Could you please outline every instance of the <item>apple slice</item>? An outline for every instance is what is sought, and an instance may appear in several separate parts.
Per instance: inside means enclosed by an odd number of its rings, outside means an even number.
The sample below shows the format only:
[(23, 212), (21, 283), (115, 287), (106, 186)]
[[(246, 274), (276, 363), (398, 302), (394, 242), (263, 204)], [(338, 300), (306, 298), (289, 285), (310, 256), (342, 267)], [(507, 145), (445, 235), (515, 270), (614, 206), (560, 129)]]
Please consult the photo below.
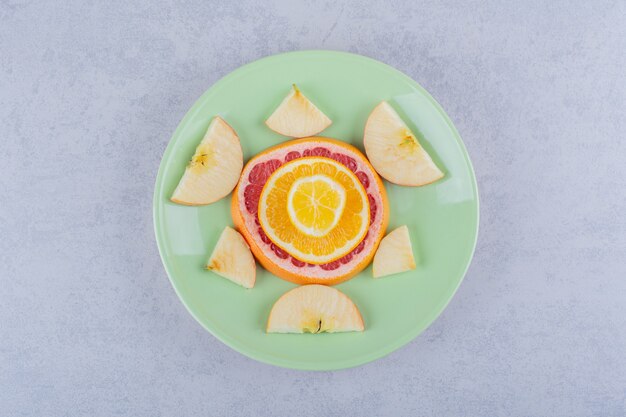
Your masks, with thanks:
[(291, 91), (272, 114), (265, 122), (270, 129), (282, 135), (297, 138), (305, 137), (314, 135), (320, 132), (329, 126), (333, 122), (320, 110), (293, 84)]
[(444, 176), (426, 151), (420, 144), (415, 136), (396, 112), (387, 102), (383, 101), (373, 109), (366, 123), (364, 135), (364, 145), (367, 156), (373, 166), (380, 175), (390, 182), (407, 186), (419, 186), (428, 184), (438, 180)]
[(297, 287), (281, 296), (273, 306), (269, 316), (267, 327), (267, 333), (309, 333), (363, 331), (364, 327), (361, 315), (354, 303), (346, 295), (331, 287), (316, 284)]
[(256, 271), (256, 264), (249, 247), (242, 236), (235, 230), (227, 226), (222, 233), (207, 263), (206, 268), (227, 279), (246, 288), (251, 288), (255, 285)]
[(171, 198), (173, 202), (186, 205), (204, 205), (212, 203), (228, 195), (237, 184), (243, 165), (243, 157), (241, 145), (238, 137), (234, 130), (222, 119), (216, 115), (210, 123), (206, 133), (196, 150)]
[(376, 278), (408, 271), (416, 268), (408, 227), (405, 225), (394, 230), (382, 239), (373, 260), (373, 276)]

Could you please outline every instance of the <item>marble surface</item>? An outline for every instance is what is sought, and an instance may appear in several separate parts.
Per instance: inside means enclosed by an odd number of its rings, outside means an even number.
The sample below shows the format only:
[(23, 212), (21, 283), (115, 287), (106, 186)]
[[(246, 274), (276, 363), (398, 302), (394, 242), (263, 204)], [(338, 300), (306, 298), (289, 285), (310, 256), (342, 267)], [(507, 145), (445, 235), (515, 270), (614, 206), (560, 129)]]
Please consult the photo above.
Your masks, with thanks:
[[(626, 416), (626, 12), (624, 1), (434, 2), (398, 1), (306, 2), (113, 1), (109, 2), (0, 0), (0, 414), (4, 416), (194, 416), (616, 416)], [(476, 169), (481, 197), (481, 228), (475, 258), (462, 286), (445, 312), (423, 335), (390, 356), (353, 370), (316, 373), (294, 371), (257, 363), (227, 348), (200, 327), (177, 299), (161, 265), (153, 235), (151, 201), (157, 167), (172, 131), (196, 98), (214, 82), (240, 65), (267, 55), (299, 49), (335, 49), (363, 54), (391, 64), (420, 82), (445, 107), (463, 137)]]

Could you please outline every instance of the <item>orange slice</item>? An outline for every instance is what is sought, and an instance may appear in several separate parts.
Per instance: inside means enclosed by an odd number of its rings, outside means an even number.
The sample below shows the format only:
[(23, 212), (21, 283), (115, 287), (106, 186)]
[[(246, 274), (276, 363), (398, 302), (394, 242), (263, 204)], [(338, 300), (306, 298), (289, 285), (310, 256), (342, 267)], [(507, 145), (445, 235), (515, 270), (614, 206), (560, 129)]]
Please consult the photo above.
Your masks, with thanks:
[(344, 165), (331, 158), (315, 156), (296, 159), (281, 166), (270, 176), (262, 190), (259, 201), (258, 212), (260, 224), (267, 237), (276, 245), (301, 261), (313, 264), (323, 264), (341, 258), (357, 246), (366, 235), (370, 220), (370, 209), (367, 195), (363, 186), (357, 176)]
[[(253, 254), (262, 266), (274, 275), (297, 284), (313, 284), (334, 285), (350, 279), (369, 265), (388, 225), (389, 207), (384, 186), (380, 178), (365, 156), (356, 148), (344, 142), (335, 139), (319, 137), (311, 137), (302, 139), (287, 141), (263, 151), (250, 159), (242, 171), (241, 178), (232, 196), (231, 213), (235, 227), (244, 237), (248, 243)], [(354, 249), (342, 257), (331, 262), (319, 264), (303, 262), (278, 246), (268, 237), (260, 224), (258, 213), (260, 196), (271, 175), (281, 167), (293, 161), (311, 157), (323, 157), (330, 158), (340, 163), (357, 176), (365, 190), (369, 205), (369, 224), (366, 235)], [(323, 237), (328, 237), (337, 229), (339, 222), (334, 226), (322, 219), (308, 225), (306, 212), (298, 213), (305, 218), (297, 219), (293, 214), (290, 218), (287, 205), (288, 192), (281, 204), (283, 212), (282, 222), (288, 224), (299, 222), (306, 227), (314, 227), (321, 236), (327, 228), (331, 230)], [(333, 212), (341, 211), (341, 203), (337, 207), (332, 196), (331, 201), (324, 204), (331, 207)], [(346, 203), (341, 215), (348, 209), (348, 198)], [(293, 206), (299, 205), (294, 196)], [(324, 188), (324, 184), (318, 184), (316, 188)], [(308, 192), (305, 187), (303, 194)]]

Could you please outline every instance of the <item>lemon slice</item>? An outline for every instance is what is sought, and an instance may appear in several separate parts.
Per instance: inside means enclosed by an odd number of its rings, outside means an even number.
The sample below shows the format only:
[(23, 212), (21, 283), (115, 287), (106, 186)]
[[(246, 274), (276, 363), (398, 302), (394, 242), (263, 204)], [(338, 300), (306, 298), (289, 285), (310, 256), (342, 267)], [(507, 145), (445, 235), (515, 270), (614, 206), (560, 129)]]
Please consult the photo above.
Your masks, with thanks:
[(344, 256), (357, 246), (366, 235), (370, 220), (369, 200), (363, 186), (355, 174), (345, 166), (335, 160), (324, 157), (305, 157), (285, 163), (272, 174), (261, 191), (258, 206), (259, 223), (267, 236), (274, 244), (300, 261), (315, 264), (322, 264), (331, 262)]
[(337, 181), (324, 175), (312, 175), (314, 176), (300, 178), (294, 182), (288, 195), (287, 206), (290, 219), (299, 230), (308, 235), (319, 237), (324, 236), (337, 225), (345, 208), (346, 198), (346, 191)]

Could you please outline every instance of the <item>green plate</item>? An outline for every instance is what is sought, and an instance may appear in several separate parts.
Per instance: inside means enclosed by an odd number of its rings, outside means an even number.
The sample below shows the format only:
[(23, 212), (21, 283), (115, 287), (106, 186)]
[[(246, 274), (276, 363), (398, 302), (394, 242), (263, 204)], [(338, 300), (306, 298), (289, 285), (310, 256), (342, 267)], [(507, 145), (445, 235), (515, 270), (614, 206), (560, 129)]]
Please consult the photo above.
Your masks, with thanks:
[[(211, 333), (232, 348), (256, 360), (284, 367), (314, 370), (329, 370), (357, 366), (387, 355), (419, 335), (442, 312), (461, 282), (473, 255), (478, 229), (478, 194), (472, 166), (459, 134), (441, 107), (420, 85), (402, 73), (380, 62), (354, 54), (326, 51), (300, 51), (268, 57), (237, 69), (212, 86), (191, 108), (176, 130), (164, 154), (157, 176), (154, 195), (154, 221), (157, 241), (164, 266), (178, 295), (191, 314)], [(336, 286), (355, 302), (362, 314), (367, 329), (362, 333), (314, 334), (266, 334), (264, 330), (269, 311), (278, 297), (295, 286), (258, 267), (256, 286), (248, 291), (202, 268), (224, 227), (233, 223), (230, 214), (230, 196), (209, 206), (189, 207), (171, 203), (169, 199), (213, 115), (221, 115), (239, 134), (246, 160), (264, 149), (288, 139), (269, 130), (263, 123), (288, 92), (292, 83), (296, 83), (305, 94), (333, 120), (333, 124), (319, 135), (341, 139), (363, 150), (362, 135), (368, 114), (380, 100), (388, 100), (404, 119), (445, 174), (445, 178), (433, 184), (419, 188), (403, 187), (385, 183), (390, 199), (390, 229), (405, 224), (409, 227), (417, 263), (417, 270), (373, 280), (370, 266), (354, 279)]]

